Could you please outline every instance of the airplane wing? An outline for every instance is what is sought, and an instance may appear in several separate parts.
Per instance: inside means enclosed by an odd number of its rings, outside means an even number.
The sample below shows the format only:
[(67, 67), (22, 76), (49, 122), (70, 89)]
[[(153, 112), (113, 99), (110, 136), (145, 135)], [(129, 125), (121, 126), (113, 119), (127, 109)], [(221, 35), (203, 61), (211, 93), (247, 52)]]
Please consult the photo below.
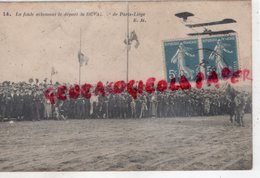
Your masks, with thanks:
[(191, 36), (206, 35), (219, 35), (226, 34), (235, 33), (235, 31), (234, 30), (230, 30), (216, 31), (209, 31), (211, 30), (200, 33), (190, 33), (187, 35)]
[(231, 23), (235, 23), (237, 22), (233, 19), (224, 19), (220, 21), (216, 21), (205, 23), (191, 24), (187, 24), (186, 26), (190, 28), (199, 27), (210, 26), (214, 25), (227, 24)]

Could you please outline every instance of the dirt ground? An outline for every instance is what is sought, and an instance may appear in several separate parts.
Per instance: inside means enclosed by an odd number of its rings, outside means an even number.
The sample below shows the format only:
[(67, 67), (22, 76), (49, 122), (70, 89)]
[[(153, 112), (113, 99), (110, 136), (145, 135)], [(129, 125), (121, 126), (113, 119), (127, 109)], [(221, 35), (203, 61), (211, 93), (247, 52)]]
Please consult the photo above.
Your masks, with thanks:
[(29, 121), (9, 123), (5, 122), (0, 123), (0, 171), (115, 171), (163, 170), (216, 170), (239, 169), (251, 169), (252, 165), (252, 125), (251, 114), (245, 115), (245, 127), (232, 126), (229, 122), (228, 116), (181, 118), (137, 119), (122, 119), (118, 120), (114, 119), (78, 120), (56, 121), (52, 120), (46, 121), (29, 122)]

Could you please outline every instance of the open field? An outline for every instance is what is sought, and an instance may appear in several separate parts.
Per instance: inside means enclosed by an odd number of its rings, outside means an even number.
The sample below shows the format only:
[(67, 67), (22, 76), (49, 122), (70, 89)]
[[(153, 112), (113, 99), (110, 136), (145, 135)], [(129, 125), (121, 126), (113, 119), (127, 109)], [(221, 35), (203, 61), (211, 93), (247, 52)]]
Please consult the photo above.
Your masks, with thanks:
[(149, 170), (211, 170), (234, 169), (250, 169), (252, 166), (252, 125), (251, 114), (245, 115), (245, 127), (238, 127), (230, 124), (228, 116), (181, 118), (137, 119), (118, 120), (114, 119), (78, 120), (56, 121), (51, 120), (47, 121), (29, 122), (28, 121), (11, 123), (5, 122), (0, 123), (0, 171), (112, 171)]

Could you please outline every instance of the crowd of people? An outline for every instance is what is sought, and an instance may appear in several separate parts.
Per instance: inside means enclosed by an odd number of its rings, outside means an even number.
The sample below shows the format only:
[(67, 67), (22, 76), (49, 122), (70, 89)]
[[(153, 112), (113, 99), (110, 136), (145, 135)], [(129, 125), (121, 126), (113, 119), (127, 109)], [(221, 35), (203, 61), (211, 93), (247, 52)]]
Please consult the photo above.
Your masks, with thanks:
[[(119, 94), (111, 94), (94, 96), (89, 99), (83, 97), (79, 97), (76, 99), (72, 99), (68, 96), (65, 101), (56, 100), (54, 105), (44, 96), (44, 92), (50, 86), (55, 88), (56, 84), (34, 82), (23, 82), (13, 83), (5, 81), (7, 82), (0, 83), (0, 120), (2, 121), (14, 119), (19, 121), (23, 120), (27, 120), (62, 119), (80, 119), (103, 118), (150, 118), (155, 117), (159, 118), (164, 117), (180, 117), (203, 116), (223, 115), (228, 114), (231, 106), (232, 99), (226, 89), (200, 89), (192, 88), (188, 90), (167, 91), (163, 92), (155, 91), (154, 93), (150, 94), (145, 91), (135, 99), (125, 91)], [(250, 93), (245, 93), (247, 100), (245, 112), (251, 112), (252, 99)]]

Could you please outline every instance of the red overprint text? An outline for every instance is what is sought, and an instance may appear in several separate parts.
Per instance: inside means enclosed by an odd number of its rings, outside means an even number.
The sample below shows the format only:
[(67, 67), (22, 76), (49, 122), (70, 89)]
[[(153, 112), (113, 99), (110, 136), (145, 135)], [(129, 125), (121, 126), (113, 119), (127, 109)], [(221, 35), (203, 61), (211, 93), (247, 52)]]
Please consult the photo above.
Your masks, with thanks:
[[(95, 85), (88, 84), (84, 84), (80, 86), (77, 83), (73, 86), (68, 87), (63, 85), (59, 86), (55, 89), (53, 87), (49, 87), (44, 94), (45, 98), (50, 101), (51, 104), (55, 104), (55, 99), (63, 101), (68, 97), (72, 99), (76, 99), (79, 97), (83, 97), (87, 99), (90, 99), (92, 95), (99, 96), (97, 95), (105, 96), (109, 94), (119, 94), (125, 92), (129, 93), (135, 100), (138, 96), (138, 94), (142, 94), (144, 91), (151, 94), (157, 91), (160, 92), (182, 90), (188, 90), (192, 87), (191, 84), (185, 76), (186, 75), (181, 75), (177, 83), (177, 78), (172, 78), (169, 84), (166, 80), (159, 80), (157, 83), (155, 77), (149, 77), (145, 83), (141, 80), (139, 81), (131, 80), (127, 83), (122, 80), (108, 83), (105, 85), (100, 81)], [(239, 70), (232, 72), (228, 68), (223, 68), (220, 78), (215, 71), (210, 72), (206, 80), (205, 75), (201, 72), (197, 73), (195, 83), (195, 87), (200, 90), (203, 86), (204, 82), (208, 87), (212, 85), (217, 89), (219, 88), (219, 80), (226, 81), (235, 84), (241, 81), (252, 80), (250, 74), (250, 70), (247, 69)]]

